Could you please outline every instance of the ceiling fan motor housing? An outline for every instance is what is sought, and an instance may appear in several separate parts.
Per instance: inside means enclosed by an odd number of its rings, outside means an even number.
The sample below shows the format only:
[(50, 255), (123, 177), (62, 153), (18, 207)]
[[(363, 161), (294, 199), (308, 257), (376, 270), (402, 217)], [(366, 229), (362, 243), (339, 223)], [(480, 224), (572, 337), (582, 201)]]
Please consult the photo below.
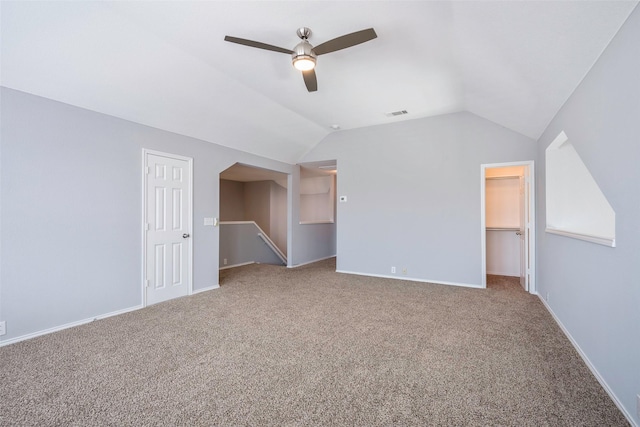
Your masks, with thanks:
[(307, 40), (311, 33), (310, 29), (305, 27), (297, 30), (297, 34), (303, 40), (294, 47), (292, 55), (292, 61), (295, 68), (304, 71), (313, 69), (315, 66), (317, 55), (313, 51), (313, 47)]

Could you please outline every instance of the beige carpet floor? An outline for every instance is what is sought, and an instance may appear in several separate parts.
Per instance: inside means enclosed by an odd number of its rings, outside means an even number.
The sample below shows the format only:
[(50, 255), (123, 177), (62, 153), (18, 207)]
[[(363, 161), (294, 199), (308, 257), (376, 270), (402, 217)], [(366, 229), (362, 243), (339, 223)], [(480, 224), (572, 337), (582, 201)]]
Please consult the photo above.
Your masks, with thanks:
[(15, 426), (392, 426), (624, 426), (629, 424), (611, 401), (537, 298), (524, 292), (511, 278), (493, 277), (487, 290), (483, 290), (338, 274), (333, 259), (295, 269), (264, 265), (253, 265), (221, 272), (221, 288), (0, 348), (0, 426)]

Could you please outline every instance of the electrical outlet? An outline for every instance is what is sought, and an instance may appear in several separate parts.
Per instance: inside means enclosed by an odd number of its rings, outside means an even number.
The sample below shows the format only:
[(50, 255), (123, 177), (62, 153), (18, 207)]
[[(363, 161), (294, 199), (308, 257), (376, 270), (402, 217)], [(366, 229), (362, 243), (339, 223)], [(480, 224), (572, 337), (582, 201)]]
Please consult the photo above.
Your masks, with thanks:
[(404, 267), (402, 269), (402, 275), (407, 275), (407, 269), (408, 268)]
[(549, 292), (547, 292), (545, 296), (545, 299), (548, 304), (549, 301)]
[(223, 260), (223, 265), (227, 265), (227, 260), (225, 257)]
[(6, 321), (0, 321), (0, 336), (5, 335), (6, 333)]
[(393, 266), (391, 268), (391, 273), (394, 274), (396, 273), (396, 268), (397, 267)]

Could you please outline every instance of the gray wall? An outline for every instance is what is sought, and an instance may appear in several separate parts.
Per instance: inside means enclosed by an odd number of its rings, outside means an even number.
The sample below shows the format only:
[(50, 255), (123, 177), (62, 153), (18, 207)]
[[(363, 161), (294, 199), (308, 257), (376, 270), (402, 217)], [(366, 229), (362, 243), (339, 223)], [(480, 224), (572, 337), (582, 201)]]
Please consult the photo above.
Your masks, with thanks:
[[(640, 169), (638, 165), (640, 152), (640, 9), (636, 9), (577, 89), (556, 116), (538, 142), (538, 168), (536, 172), (538, 181), (538, 289), (541, 296), (549, 295), (548, 305), (631, 417), (640, 425), (636, 410), (635, 396), (640, 393), (640, 232)], [(616, 247), (612, 248), (560, 236), (545, 233), (545, 189), (544, 150), (563, 129), (616, 213)]]
[(244, 219), (245, 208), (244, 203), (244, 183), (242, 182), (226, 180), (220, 179), (220, 221), (243, 221)]
[(272, 180), (270, 194), (271, 198), (270, 205), (270, 238), (286, 256), (287, 253), (287, 190)]
[[(0, 320), (6, 320), (7, 335), (0, 337), (3, 341), (141, 305), (142, 249), (142, 148), (192, 157), (194, 172), (193, 286), (196, 290), (218, 285), (218, 227), (203, 226), (203, 217), (219, 217), (219, 172), (238, 162), (290, 174), (293, 166), (209, 143), (141, 125), (2, 87), (1, 92), (2, 125), (1, 129), (0, 214), (1, 227), (0, 286)], [(305, 248), (306, 243), (302, 237), (295, 241)]]
[(338, 196), (348, 196), (348, 201), (337, 205), (337, 260), (338, 270), (375, 275), (391, 275), (391, 267), (396, 266), (396, 276), (402, 278), (401, 269), (407, 267), (406, 278), (481, 286), (481, 225), (480, 214), (481, 164), (531, 160), (536, 157), (535, 141), (469, 113), (457, 113), (430, 118), (333, 133), (302, 160), (308, 162), (337, 159), (338, 169)]
[(221, 266), (224, 266), (224, 259), (228, 260), (226, 266), (235, 266), (252, 262), (279, 265), (283, 265), (282, 261), (270, 247), (258, 236), (259, 230), (253, 222), (248, 223), (236, 224), (220, 224), (220, 247), (219, 262)]
[(255, 221), (261, 229), (270, 235), (270, 230), (271, 222), (270, 217), (271, 211), (270, 207), (271, 199), (271, 181), (257, 181), (255, 182), (246, 182), (244, 186), (244, 197), (245, 215), (244, 220), (249, 221)]

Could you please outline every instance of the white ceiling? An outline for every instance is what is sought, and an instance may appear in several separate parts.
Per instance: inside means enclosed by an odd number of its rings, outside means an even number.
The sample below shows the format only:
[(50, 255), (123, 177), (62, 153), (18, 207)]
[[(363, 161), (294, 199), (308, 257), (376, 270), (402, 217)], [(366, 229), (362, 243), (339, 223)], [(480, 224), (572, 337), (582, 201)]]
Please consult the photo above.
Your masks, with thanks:
[[(233, 1), (97, 2), (82, 1), (2, 2), (1, 85), (293, 164), (332, 131), (331, 124), (348, 129), (467, 110), (535, 140), (601, 54), (638, 1)], [(315, 45), (347, 33), (373, 27), (379, 36), (370, 42), (317, 58), (318, 93), (307, 93), (300, 73), (293, 68), (288, 55), (223, 42), (225, 34), (254, 40), (291, 49), (299, 40), (294, 32), (302, 25), (314, 30), (309, 42)], [(384, 113), (405, 109), (409, 114), (391, 119)]]

